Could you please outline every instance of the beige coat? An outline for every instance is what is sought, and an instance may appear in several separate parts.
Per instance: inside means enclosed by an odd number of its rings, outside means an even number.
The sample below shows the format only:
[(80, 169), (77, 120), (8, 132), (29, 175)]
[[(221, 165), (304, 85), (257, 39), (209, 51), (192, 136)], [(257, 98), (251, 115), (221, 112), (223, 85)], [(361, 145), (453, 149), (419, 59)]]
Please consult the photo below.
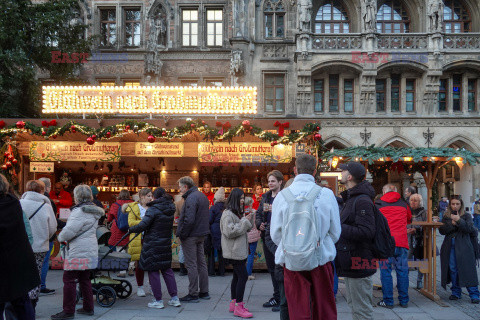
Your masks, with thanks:
[(244, 217), (240, 219), (239, 217), (229, 210), (227, 208), (223, 213), (220, 221), (221, 241), (223, 257), (227, 259), (239, 260), (243, 260), (247, 258), (249, 245), (248, 244), (247, 232), (252, 228), (252, 224), (250, 220)]

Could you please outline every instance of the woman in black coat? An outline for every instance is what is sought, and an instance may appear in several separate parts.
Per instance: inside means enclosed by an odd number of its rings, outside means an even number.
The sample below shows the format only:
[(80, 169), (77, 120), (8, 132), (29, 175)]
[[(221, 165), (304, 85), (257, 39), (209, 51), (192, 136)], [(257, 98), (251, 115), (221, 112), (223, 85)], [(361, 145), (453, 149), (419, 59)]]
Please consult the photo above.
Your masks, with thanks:
[[(28, 295), (30, 290), (40, 285), (40, 279), (33, 251), (30, 245), (25, 228), (22, 209), (19, 200), (12, 195), (8, 193), (9, 188), (9, 184), (5, 176), (0, 174), (0, 270), (0, 318), (3, 318), (4, 311), (7, 318), (22, 319), (35, 319), (35, 315), (34, 310)], [(9, 302), (7, 309), (6, 302)]]
[(139, 265), (142, 270), (148, 271), (149, 280), (155, 301), (148, 304), (148, 307), (161, 309), (164, 308), (159, 271), (161, 271), (169, 293), (172, 299), (167, 304), (179, 307), (180, 303), (177, 293), (177, 287), (174, 274), (171, 268), (172, 256), (172, 236), (175, 207), (173, 203), (173, 198), (165, 192), (164, 188), (156, 188), (153, 194), (155, 200), (147, 204), (148, 208), (141, 222), (137, 225), (129, 228), (129, 233), (139, 233), (144, 232), (143, 244), (140, 258)]
[(208, 271), (210, 276), (215, 276), (215, 250), (217, 251), (218, 263), (218, 270), (217, 275), (224, 276), (225, 272), (225, 264), (222, 253), (221, 241), (220, 222), (225, 205), (225, 191), (223, 187), (220, 187), (215, 194), (214, 199), (214, 205), (210, 209), (210, 221), (209, 219), (210, 226), (211, 240), (212, 244), (210, 249), (208, 253)]
[(445, 236), (440, 255), (441, 261), (441, 285), (445, 289), (447, 284), (452, 282), (452, 294), (449, 300), (457, 300), (461, 298), (461, 288), (466, 287), (471, 299), (472, 303), (476, 304), (480, 303), (480, 294), (478, 288), (478, 277), (477, 277), (475, 249), (478, 246), (473, 243), (477, 241), (477, 231), (473, 225), (473, 220), (470, 214), (464, 212), (464, 206), (463, 201), (456, 196), (450, 200), (449, 207), (442, 220), (443, 224), (439, 229), (440, 233)]

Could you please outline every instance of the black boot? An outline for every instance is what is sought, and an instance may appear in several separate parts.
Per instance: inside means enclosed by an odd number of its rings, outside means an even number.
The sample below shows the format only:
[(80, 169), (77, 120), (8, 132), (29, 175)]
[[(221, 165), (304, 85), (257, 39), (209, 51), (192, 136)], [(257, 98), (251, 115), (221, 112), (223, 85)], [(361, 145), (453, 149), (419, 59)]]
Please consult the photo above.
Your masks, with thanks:
[(182, 263), (180, 263), (180, 276), (186, 276), (188, 274), (187, 269), (186, 269), (184, 264)]

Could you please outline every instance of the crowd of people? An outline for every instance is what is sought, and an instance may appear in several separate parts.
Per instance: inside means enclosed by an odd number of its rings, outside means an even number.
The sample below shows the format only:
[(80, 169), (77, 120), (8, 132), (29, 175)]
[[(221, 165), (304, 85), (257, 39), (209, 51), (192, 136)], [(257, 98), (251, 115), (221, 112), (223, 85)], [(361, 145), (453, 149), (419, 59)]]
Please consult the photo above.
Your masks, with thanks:
[[(55, 290), (46, 287), (49, 256), (56, 235), (63, 244), (63, 310), (51, 316), (52, 320), (71, 319), (77, 314), (94, 315), (94, 304), (90, 277), (98, 262), (97, 226), (105, 220), (110, 226), (111, 234), (108, 244), (113, 251), (128, 244), (139, 296), (146, 296), (144, 281), (146, 271), (154, 299), (147, 307), (164, 309), (160, 273), (164, 279), (170, 298), (167, 304), (174, 307), (209, 299), (209, 276), (225, 276), (225, 267), (230, 264), (233, 270), (228, 311), (241, 318), (253, 318), (244, 301), (246, 282), (255, 279), (253, 267), (258, 241), (262, 240), (264, 256), (272, 285), (272, 297), (262, 306), (279, 312), (280, 319), (337, 319), (336, 297), (339, 277), (343, 277), (347, 302), (352, 311), (352, 319), (373, 319), (373, 276), (379, 268), (383, 297), (377, 306), (391, 309), (395, 307), (392, 271), (396, 272), (399, 307), (408, 308), (409, 272), (416, 268), (409, 267), (408, 261), (424, 259), (423, 229), (411, 222), (428, 220), (423, 197), (412, 186), (405, 188), (403, 198), (394, 184), (383, 185), (382, 194), (377, 196), (371, 184), (365, 180), (366, 170), (362, 163), (352, 162), (339, 165), (342, 183), (346, 189), (338, 197), (331, 189), (317, 181), (317, 163), (315, 157), (307, 154), (296, 157), (294, 171), (295, 177), (286, 182), (282, 173), (276, 169), (267, 174), (269, 192), (263, 193), (263, 186), (255, 186), (253, 195), (249, 196), (240, 188), (233, 188), (227, 198), (223, 187), (212, 193), (210, 182), (205, 182), (200, 192), (191, 176), (178, 179), (180, 194), (172, 198), (162, 187), (141, 189), (135, 202), (127, 190), (122, 190), (106, 215), (101, 203), (96, 198), (98, 188), (80, 184), (73, 189), (73, 197), (57, 182), (51, 191), (51, 181), (46, 178), (28, 181), (25, 186), (25, 193), (18, 199), (4, 176), (0, 175), (0, 202), (2, 255), (10, 258), (0, 265), (0, 315), (20, 319), (34, 319), (39, 294), (53, 294)], [(476, 263), (480, 256), (475, 220), (480, 213), (480, 202), (475, 202), (470, 215), (461, 197), (457, 196), (449, 200), (442, 198), (438, 207), (441, 222), (440, 233), (445, 236), (440, 252), (442, 286), (452, 283), (450, 300), (461, 299), (461, 287), (466, 287), (472, 303), (480, 303)], [(172, 269), (172, 236), (177, 221), (176, 236), (181, 244), (180, 259), (182, 274), (188, 276), (188, 294), (179, 298), (175, 274)], [(377, 247), (378, 237), (388, 235), (394, 244), (389, 252)], [(83, 307), (75, 311), (77, 282), (83, 298)], [(72, 211), (66, 223), (56, 218), (63, 207)], [(423, 273), (417, 268), (417, 289), (423, 288)], [(382, 220), (388, 228), (381, 229)], [(117, 275), (126, 276), (125, 270)]]

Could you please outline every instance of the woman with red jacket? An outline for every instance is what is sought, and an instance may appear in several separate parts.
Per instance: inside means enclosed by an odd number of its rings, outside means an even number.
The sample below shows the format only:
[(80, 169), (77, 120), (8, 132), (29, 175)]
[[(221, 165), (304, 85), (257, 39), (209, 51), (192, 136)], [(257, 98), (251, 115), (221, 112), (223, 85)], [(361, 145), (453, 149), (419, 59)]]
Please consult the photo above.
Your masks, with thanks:
[[(122, 208), (123, 204), (133, 202), (131, 198), (128, 190), (121, 190), (117, 197), (117, 201), (111, 205), (108, 216), (108, 222), (113, 222), (110, 229), (111, 233), (110, 239), (109, 239), (108, 243), (110, 247), (115, 246), (126, 233), (126, 232), (120, 230), (117, 225), (117, 216), (119, 207)], [(117, 245), (124, 246), (128, 243), (129, 239), (127, 236), (123, 241)]]
[(262, 186), (258, 184), (254, 186), (254, 192), (253, 197), (252, 197), (254, 201), (252, 206), (255, 211), (259, 209), (258, 208), (262, 199), (263, 191), (263, 190)]

